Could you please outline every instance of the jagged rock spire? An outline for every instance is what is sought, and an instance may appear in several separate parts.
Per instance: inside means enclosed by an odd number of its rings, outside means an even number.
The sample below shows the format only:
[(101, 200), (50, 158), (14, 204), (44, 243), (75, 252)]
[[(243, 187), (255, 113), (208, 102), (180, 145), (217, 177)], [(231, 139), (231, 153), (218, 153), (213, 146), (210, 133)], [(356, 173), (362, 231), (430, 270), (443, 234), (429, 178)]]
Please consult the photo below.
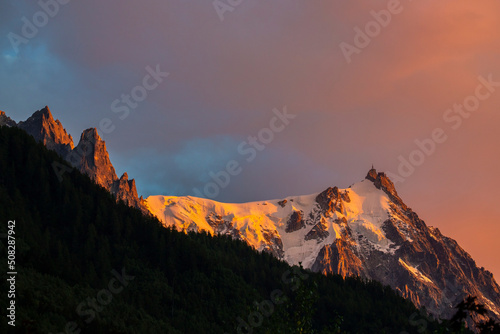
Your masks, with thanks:
[(147, 213), (144, 203), (138, 197), (135, 181), (134, 179), (129, 180), (126, 171), (119, 179), (109, 157), (105, 142), (100, 137), (96, 128), (90, 128), (83, 131), (78, 145), (72, 152), (69, 161), (83, 173), (87, 174), (97, 183), (105, 188), (116, 196), (117, 200), (121, 200), (126, 204), (138, 208)]
[(140, 207), (141, 199), (142, 198), (138, 198), (135, 181), (134, 179), (128, 180), (128, 174), (125, 172), (120, 178), (120, 179), (114, 182), (111, 189), (111, 192), (116, 195), (117, 199), (122, 201), (127, 204), (131, 206)]
[(377, 188), (382, 190), (387, 193), (387, 194), (391, 200), (401, 206), (406, 210), (409, 208), (407, 207), (399, 196), (395, 188), (394, 184), (385, 173), (381, 172), (377, 173), (376, 169), (374, 169), (372, 164), (372, 167), (365, 178), (368, 180), (372, 181)]
[(59, 120), (54, 120), (49, 108), (47, 106), (37, 111), (25, 121), (20, 122), (17, 126), (31, 135), (38, 141), (42, 142), (47, 148), (55, 151), (63, 157), (69, 153), (74, 147), (73, 139), (64, 128)]
[(83, 173), (89, 175), (98, 184), (109, 190), (112, 186), (114, 182), (118, 180), (115, 170), (109, 158), (105, 143), (99, 135), (96, 128), (90, 128), (83, 131), (81, 135), (80, 140), (75, 150), (71, 153), (70, 162)]
[(368, 179), (372, 181), (376, 180), (377, 178), (377, 173), (376, 169), (375, 169), (372, 164), (372, 168), (369, 171), (366, 177), (366, 179)]

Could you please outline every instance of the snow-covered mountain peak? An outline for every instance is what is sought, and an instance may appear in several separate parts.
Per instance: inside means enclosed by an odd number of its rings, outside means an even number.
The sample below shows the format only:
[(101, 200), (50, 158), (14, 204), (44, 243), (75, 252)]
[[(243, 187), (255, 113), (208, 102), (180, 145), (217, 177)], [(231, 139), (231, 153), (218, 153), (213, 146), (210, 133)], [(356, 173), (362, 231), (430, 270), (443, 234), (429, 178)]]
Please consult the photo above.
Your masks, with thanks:
[(356, 276), (376, 280), (391, 286), (418, 306), (426, 306), (427, 310), (438, 316), (447, 317), (452, 314), (454, 306), (468, 294), (477, 296), (494, 312), (500, 312), (500, 288), (488, 271), (477, 267), (471, 257), (453, 240), (442, 235), (437, 228), (429, 228), (400, 198), (391, 180), (384, 174), (372, 169), (363, 180), (346, 189), (330, 187), (319, 193), (301, 196), (291, 196), (281, 199), (243, 203), (223, 203), (197, 197), (151, 196), (145, 201), (149, 211), (160, 219), (163, 224), (184, 231), (206, 231), (211, 234), (225, 234), (244, 241), (257, 250), (269, 252), (291, 264), (298, 264), (317, 272)]
[(193, 197), (151, 196), (146, 200), (149, 210), (162, 221), (165, 226), (171, 226), (183, 231), (206, 231), (212, 234), (229, 234), (244, 240), (257, 250), (268, 251), (293, 264), (303, 263), (304, 267), (311, 267), (321, 248), (339, 238), (346, 232), (346, 228), (365, 238), (377, 248), (387, 251), (390, 244), (383, 230), (383, 223), (389, 218), (391, 209), (389, 196), (370, 181), (365, 179), (347, 189), (329, 188), (323, 192), (300, 196), (292, 196), (282, 199), (244, 203), (222, 203), (207, 199)]

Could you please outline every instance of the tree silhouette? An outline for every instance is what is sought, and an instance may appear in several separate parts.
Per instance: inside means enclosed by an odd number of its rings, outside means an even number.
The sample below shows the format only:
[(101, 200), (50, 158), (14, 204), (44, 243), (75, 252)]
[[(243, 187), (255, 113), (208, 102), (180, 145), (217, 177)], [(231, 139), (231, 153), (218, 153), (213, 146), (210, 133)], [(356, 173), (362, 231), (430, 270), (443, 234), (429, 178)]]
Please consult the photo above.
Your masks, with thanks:
[(500, 334), (500, 325), (490, 318), (486, 321), (480, 320), (488, 316), (488, 312), (485, 306), (477, 302), (477, 296), (468, 296), (465, 300), (459, 303), (456, 307), (457, 311), (450, 321), (450, 328), (458, 333), (465, 333), (466, 324), (465, 323), (468, 318), (469, 317), (480, 334)]

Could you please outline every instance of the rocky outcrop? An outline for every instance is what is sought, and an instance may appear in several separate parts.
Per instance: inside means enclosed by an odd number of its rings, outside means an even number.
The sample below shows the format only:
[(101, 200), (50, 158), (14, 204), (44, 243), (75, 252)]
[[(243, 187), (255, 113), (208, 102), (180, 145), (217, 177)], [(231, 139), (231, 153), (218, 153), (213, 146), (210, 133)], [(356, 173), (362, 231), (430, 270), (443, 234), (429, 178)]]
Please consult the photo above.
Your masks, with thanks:
[(298, 211), (294, 211), (290, 216), (287, 223), (286, 222), (286, 227), (285, 232), (289, 233), (297, 231), (306, 226), (306, 224), (303, 219), (304, 215), (302, 212)]
[(320, 222), (315, 225), (314, 226), (306, 235), (305, 237), (305, 241), (314, 239), (318, 241), (318, 243), (322, 241), (329, 236), (329, 233), (327, 229), (327, 224), (324, 218), (322, 218)]
[(217, 234), (226, 234), (232, 227), (232, 226), (231, 222), (223, 219), (223, 217), (212, 212), (210, 214), (206, 216), (206, 220), (209, 225), (214, 229), (214, 233)]
[(56, 151), (60, 156), (65, 157), (74, 147), (73, 139), (66, 131), (59, 120), (54, 120), (54, 119), (47, 105), (45, 108), (37, 111), (25, 121), (21, 121), (17, 126), (33, 136), (36, 140), (41, 142), (49, 149)]
[(386, 174), (382, 172), (378, 173), (373, 167), (367, 174), (366, 179), (371, 180), (378, 189), (382, 189), (390, 198), (394, 203), (400, 206), (403, 210), (407, 210), (408, 208), (399, 196), (392, 181), (388, 178)]
[(287, 223), (285, 232), (289, 233), (297, 231), (304, 227), (305, 227), (305, 223), (303, 219), (303, 213), (299, 211), (294, 211), (291, 215)]
[(0, 111), (0, 126), (5, 126), (12, 127), (17, 125), (15, 121), (14, 121), (9, 117), (4, 113), (6, 112)]
[(128, 174), (124, 173), (120, 179), (114, 181), (111, 189), (111, 193), (115, 195), (117, 199), (122, 201), (126, 204), (133, 207), (140, 208), (145, 207), (143, 199), (138, 197), (135, 181), (134, 179), (128, 180)]
[(336, 211), (340, 213), (344, 213), (344, 207), (343, 202), (350, 202), (349, 196), (348, 196), (347, 192), (340, 192), (337, 187), (330, 187), (321, 193), (316, 197), (316, 201), (319, 205), (320, 209), (324, 212), (325, 215), (329, 216)]
[(356, 254), (351, 244), (348, 240), (340, 239), (336, 239), (333, 244), (324, 246), (319, 253), (314, 263), (311, 268), (312, 271), (320, 272), (324, 274), (335, 273), (344, 277), (349, 276), (364, 276), (363, 268), (363, 264), (359, 257)]
[(279, 258), (283, 258), (284, 254), (283, 245), (280, 235), (278, 234), (276, 230), (266, 230), (263, 234), (264, 237), (267, 242), (267, 244), (263, 249), (263, 251), (273, 254), (275, 257)]

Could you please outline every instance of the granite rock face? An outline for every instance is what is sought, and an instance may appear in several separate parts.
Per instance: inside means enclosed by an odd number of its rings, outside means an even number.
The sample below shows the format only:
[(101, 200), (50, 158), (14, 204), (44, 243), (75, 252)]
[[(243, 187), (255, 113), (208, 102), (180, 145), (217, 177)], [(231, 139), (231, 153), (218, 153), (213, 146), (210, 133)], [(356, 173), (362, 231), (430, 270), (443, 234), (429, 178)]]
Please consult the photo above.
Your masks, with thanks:
[(286, 232), (289, 233), (297, 231), (305, 227), (305, 223), (303, 219), (303, 213), (300, 211), (294, 211), (290, 217), (287, 223)]
[(81, 172), (90, 176), (96, 183), (109, 190), (112, 189), (113, 184), (118, 180), (115, 170), (109, 158), (105, 142), (100, 137), (95, 128), (91, 128), (83, 131), (81, 135), (80, 140), (74, 151), (70, 153), (68, 161)]
[(112, 193), (116, 197), (117, 201), (121, 201), (130, 206), (138, 208), (145, 213), (149, 213), (146, 208), (142, 199), (138, 197), (135, 180), (129, 180), (126, 172), (118, 179), (115, 169), (110, 160), (108, 151), (107, 151), (105, 142), (101, 138), (95, 128), (85, 129), (82, 134), (79, 143), (72, 152), (68, 155), (67, 159), (72, 165), (83, 173), (88, 175), (97, 183)]
[(47, 148), (56, 151), (60, 156), (65, 157), (74, 147), (73, 139), (66, 131), (59, 120), (54, 120), (49, 108), (47, 107), (37, 111), (25, 121), (21, 121), (17, 126), (25, 131), (32, 136), (38, 141), (42, 142)]
[(381, 189), (389, 196), (392, 201), (402, 207), (406, 210), (408, 209), (402, 200), (399, 196), (392, 181), (387, 177), (385, 173), (381, 172), (379, 173), (373, 168), (367, 173), (366, 179), (372, 181), (377, 188), (377, 189)]
[(15, 121), (14, 121), (9, 117), (4, 113), (6, 112), (0, 111), (0, 126), (5, 126), (12, 127), (17, 125)]
[(111, 188), (111, 193), (116, 194), (117, 200), (121, 200), (127, 205), (139, 208), (142, 204), (142, 200), (138, 196), (136, 188), (135, 179), (128, 180), (128, 174), (124, 173), (118, 180), (115, 180)]
[(340, 192), (338, 187), (330, 187), (321, 193), (316, 197), (316, 201), (323, 212), (327, 215), (331, 215), (336, 211), (342, 213), (344, 209), (344, 202), (350, 202), (349, 196), (348, 196), (347, 192)]

